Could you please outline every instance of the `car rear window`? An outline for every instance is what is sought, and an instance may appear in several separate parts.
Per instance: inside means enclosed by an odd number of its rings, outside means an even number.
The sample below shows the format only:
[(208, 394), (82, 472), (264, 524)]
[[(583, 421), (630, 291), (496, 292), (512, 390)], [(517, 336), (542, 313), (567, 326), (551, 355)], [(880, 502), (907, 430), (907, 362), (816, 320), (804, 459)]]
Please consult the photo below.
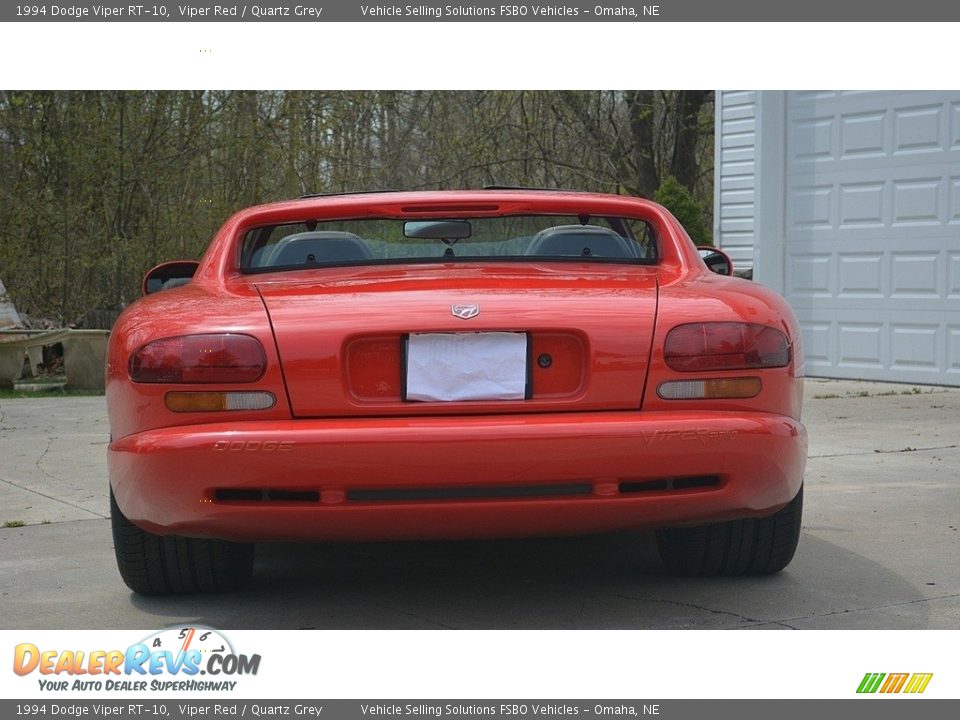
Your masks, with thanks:
[(426, 263), (468, 261), (533, 261), (537, 260), (650, 264), (657, 261), (657, 244), (651, 224), (632, 218), (541, 215), (519, 216), (470, 218), (359, 219), (272, 225), (251, 229), (244, 237), (241, 249), (241, 270), (250, 273), (305, 269), (314, 267), (395, 263)]

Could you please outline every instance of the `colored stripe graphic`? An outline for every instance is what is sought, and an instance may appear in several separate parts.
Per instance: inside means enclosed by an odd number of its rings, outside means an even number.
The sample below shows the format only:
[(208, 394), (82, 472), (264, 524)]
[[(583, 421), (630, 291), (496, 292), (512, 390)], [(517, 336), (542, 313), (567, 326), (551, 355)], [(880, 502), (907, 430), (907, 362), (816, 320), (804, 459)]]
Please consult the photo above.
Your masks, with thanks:
[(880, 693), (899, 693), (906, 682), (910, 674), (908, 673), (891, 673), (888, 677), (880, 689)]
[(914, 673), (904, 691), (906, 693), (923, 693), (933, 676), (933, 673)]
[(907, 693), (916, 694), (923, 693), (933, 677), (933, 673), (892, 673), (888, 675), (883, 673), (866, 673), (856, 691), (861, 694), (870, 694), (879, 692), (886, 694)]
[(857, 693), (872, 693), (876, 692), (885, 676), (885, 673), (866, 673), (857, 690)]

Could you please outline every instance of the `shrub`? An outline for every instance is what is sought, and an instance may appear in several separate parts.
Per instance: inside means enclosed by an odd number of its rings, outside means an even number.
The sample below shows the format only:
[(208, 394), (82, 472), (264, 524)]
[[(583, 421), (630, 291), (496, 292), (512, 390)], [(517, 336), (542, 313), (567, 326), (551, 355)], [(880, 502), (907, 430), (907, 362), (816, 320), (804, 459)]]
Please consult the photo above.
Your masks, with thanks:
[(672, 176), (668, 176), (656, 191), (654, 199), (669, 210), (686, 230), (696, 245), (712, 245), (712, 234), (705, 220), (703, 210), (694, 198), (690, 190), (683, 186)]

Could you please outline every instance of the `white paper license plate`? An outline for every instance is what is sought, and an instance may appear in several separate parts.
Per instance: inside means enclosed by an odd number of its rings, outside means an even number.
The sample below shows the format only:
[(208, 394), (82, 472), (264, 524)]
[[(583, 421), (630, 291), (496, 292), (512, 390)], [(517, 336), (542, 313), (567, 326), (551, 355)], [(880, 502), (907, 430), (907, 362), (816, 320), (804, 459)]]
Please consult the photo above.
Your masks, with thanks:
[(407, 337), (405, 379), (405, 400), (436, 402), (506, 400), (523, 400), (528, 394), (528, 338), (525, 333), (507, 332), (487, 332), (483, 333), (430, 333), (412, 334)]

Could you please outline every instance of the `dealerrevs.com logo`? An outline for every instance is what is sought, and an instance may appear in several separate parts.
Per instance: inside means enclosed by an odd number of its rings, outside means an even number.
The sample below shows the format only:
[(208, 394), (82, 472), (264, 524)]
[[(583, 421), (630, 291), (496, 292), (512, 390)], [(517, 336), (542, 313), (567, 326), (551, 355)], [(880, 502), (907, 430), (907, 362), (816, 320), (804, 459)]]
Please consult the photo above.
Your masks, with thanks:
[(237, 676), (257, 675), (261, 660), (260, 654), (238, 654), (224, 635), (212, 628), (194, 626), (164, 630), (122, 649), (94, 649), (90, 650), (41, 648), (31, 643), (20, 643), (14, 647), (14, 674), (25, 677), (36, 674), (40, 689), (46, 691), (233, 691), (238, 683)]

